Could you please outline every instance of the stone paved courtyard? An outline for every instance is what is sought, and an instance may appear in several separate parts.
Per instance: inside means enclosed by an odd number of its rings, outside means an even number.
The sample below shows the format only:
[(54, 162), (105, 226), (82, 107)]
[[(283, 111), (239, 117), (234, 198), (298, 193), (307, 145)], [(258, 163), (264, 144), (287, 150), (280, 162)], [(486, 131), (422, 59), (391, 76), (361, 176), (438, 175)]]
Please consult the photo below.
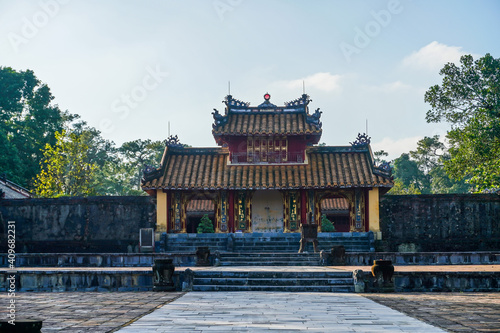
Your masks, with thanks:
[[(103, 293), (97, 292), (75, 293), (18, 293), (16, 299), (17, 309), (17, 316), (27, 318), (39, 318), (44, 320), (43, 332), (110, 332), (127, 324), (178, 298), (184, 293), (125, 292)], [(394, 294), (366, 294), (362, 295), (379, 303), (440, 328), (450, 332), (500, 332), (500, 293), (396, 293)], [(0, 296), (0, 314), (2, 318), (6, 318), (7, 295), (3, 292)]]

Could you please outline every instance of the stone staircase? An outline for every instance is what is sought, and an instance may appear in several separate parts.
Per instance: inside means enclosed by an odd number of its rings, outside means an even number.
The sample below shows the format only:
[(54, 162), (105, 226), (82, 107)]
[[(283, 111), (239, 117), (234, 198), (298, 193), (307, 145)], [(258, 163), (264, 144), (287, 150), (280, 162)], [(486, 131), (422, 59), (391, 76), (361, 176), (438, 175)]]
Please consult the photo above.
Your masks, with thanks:
[(271, 291), (294, 292), (354, 292), (354, 285), (351, 272), (326, 271), (196, 271), (194, 274), (192, 290), (195, 291)]
[[(299, 249), (300, 233), (236, 233), (232, 234), (163, 234), (162, 241), (162, 249), (167, 252), (192, 252), (196, 251), (197, 247), (208, 246), (212, 254), (216, 251), (225, 252), (260, 253), (266, 252), (279, 253), (297, 253)], [(329, 251), (335, 245), (344, 245), (346, 252), (374, 252), (374, 246), (373, 233), (369, 232), (364, 232), (342, 233), (318, 233), (318, 249)], [(308, 243), (305, 251), (312, 251), (312, 244)]]
[(320, 266), (320, 258), (319, 253), (220, 253), (219, 257), (221, 266)]

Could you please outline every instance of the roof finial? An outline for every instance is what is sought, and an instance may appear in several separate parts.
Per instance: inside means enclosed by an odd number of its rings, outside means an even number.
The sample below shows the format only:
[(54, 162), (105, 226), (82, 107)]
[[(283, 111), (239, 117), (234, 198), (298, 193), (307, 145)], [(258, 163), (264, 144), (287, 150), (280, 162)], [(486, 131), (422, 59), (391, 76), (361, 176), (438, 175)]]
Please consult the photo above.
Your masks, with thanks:
[(230, 81), (228, 81), (228, 95), (231, 95), (230, 90)]
[(305, 94), (305, 80), (303, 80), (303, 94)]

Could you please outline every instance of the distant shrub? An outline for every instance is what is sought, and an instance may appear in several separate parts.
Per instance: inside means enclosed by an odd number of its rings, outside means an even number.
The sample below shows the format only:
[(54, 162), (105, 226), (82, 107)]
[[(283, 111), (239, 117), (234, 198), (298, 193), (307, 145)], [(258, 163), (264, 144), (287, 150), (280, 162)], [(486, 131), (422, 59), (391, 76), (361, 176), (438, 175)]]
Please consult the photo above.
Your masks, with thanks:
[(209, 219), (208, 214), (205, 214), (201, 219), (201, 220), (197, 228), (197, 233), (212, 233), (216, 232), (214, 230), (212, 221)]
[(332, 221), (328, 220), (328, 219), (324, 213), (321, 217), (321, 231), (324, 232), (335, 232), (335, 228)]

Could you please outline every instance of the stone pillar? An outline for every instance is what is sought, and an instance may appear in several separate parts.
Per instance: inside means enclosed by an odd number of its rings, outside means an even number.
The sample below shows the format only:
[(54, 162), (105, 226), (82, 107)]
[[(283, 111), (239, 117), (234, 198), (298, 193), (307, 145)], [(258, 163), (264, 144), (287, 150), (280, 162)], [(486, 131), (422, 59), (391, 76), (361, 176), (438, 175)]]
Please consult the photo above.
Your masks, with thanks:
[(235, 216), (234, 197), (234, 191), (230, 190), (228, 192), (228, 231), (231, 233), (235, 232)]
[(161, 190), (157, 190), (157, 198), (156, 205), (157, 203), (156, 211), (157, 209), (156, 226), (156, 232), (159, 233), (163, 232), (167, 232), (167, 215), (168, 211), (167, 202), (167, 193), (163, 192), (163, 190), (159, 189)]
[(368, 191), (369, 221), (368, 220), (369, 225), (369, 231), (373, 232), (376, 240), (381, 240), (382, 236), (380, 228), (379, 211), (379, 188), (374, 188)]
[(304, 223), (306, 223), (307, 215), (307, 197), (306, 190), (302, 189), (300, 191), (300, 216), (301, 224)]

